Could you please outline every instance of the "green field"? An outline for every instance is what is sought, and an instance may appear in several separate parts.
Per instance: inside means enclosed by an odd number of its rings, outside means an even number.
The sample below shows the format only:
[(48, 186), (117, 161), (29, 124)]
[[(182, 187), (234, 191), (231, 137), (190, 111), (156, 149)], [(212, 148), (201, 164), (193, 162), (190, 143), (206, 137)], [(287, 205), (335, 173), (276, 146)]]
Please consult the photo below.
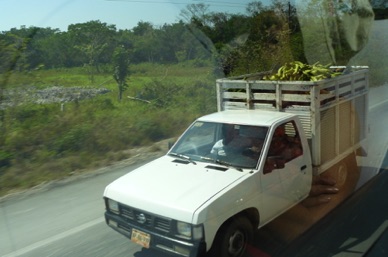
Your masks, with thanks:
[[(177, 136), (197, 117), (216, 110), (215, 89), (215, 79), (211, 65), (196, 65), (189, 63), (174, 65), (155, 65), (147, 63), (130, 67), (131, 73), (128, 79), (128, 88), (124, 93), (123, 98), (119, 102), (117, 85), (109, 71), (91, 75), (83, 68), (48, 70), (38, 70), (27, 73), (13, 73), (7, 80), (6, 91), (27, 92), (24, 96), (16, 95), (8, 96), (6, 100), (12, 100), (13, 104), (3, 109), (4, 117), (2, 127), (0, 153), (0, 196), (18, 190), (29, 188), (47, 181), (64, 178), (74, 173), (106, 166), (114, 162), (129, 158), (127, 150), (134, 147), (149, 145), (160, 140)], [(99, 88), (109, 89), (108, 93), (99, 95), (93, 98), (68, 102), (40, 103), (33, 102), (32, 92), (53, 87), (64, 88), (78, 87), (94, 89)]]

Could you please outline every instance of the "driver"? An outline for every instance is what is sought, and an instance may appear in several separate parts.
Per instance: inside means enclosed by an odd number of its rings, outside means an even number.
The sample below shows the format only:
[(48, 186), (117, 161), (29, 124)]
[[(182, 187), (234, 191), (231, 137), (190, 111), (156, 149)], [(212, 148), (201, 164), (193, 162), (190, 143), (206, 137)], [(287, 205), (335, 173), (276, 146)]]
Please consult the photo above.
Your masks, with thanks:
[(249, 147), (251, 145), (251, 141), (247, 137), (243, 137), (239, 135), (239, 125), (231, 124), (223, 124), (222, 127), (222, 134), (223, 138), (220, 140), (216, 142), (211, 151), (211, 155), (212, 154), (219, 156), (226, 156), (232, 154), (241, 154), (242, 150), (245, 148)]

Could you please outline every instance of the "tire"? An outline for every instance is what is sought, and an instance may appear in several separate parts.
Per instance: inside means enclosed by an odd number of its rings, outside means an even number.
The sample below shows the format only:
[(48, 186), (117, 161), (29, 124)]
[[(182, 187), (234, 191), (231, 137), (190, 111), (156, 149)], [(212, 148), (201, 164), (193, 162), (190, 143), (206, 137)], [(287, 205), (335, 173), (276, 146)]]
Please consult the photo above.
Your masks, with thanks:
[(338, 204), (350, 196), (354, 191), (357, 185), (358, 181), (360, 177), (360, 170), (358, 166), (357, 167), (357, 162), (355, 153), (352, 153), (345, 158), (331, 169), (321, 175), (331, 177), (337, 182), (335, 186), (339, 188), (339, 193), (332, 196), (337, 198)]
[(358, 182), (360, 175), (360, 170), (357, 166), (356, 155), (353, 153), (346, 157), (341, 161), (337, 164), (323, 173), (320, 177), (326, 177), (334, 179), (336, 182), (335, 186), (339, 189), (338, 193), (330, 195), (331, 199), (328, 203), (319, 206), (308, 208), (314, 221), (316, 221), (320, 219), (339, 205), (351, 195), (354, 191)]
[(246, 217), (242, 216), (238, 216), (233, 218), (224, 224), (220, 229), (217, 234), (211, 249), (208, 256), (211, 257), (245, 257), (246, 255), (247, 246), (251, 244), (253, 239), (253, 228), (252, 224)]

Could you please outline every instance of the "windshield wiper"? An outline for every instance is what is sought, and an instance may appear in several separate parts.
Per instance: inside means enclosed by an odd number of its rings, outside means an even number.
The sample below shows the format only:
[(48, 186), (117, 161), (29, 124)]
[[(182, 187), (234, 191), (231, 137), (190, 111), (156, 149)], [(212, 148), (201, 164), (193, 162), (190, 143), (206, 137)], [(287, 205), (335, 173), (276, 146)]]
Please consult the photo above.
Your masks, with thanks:
[(196, 165), (196, 162), (191, 159), (190, 157), (185, 155), (172, 152), (173, 153), (169, 153), (169, 155), (180, 158), (181, 159), (186, 160), (195, 165)]
[(243, 169), (235, 166), (232, 164), (226, 161), (221, 160), (219, 159), (215, 159), (215, 161), (218, 165), (219, 164), (226, 166), (230, 168), (230, 167), (235, 169), (241, 172), (243, 171)]
[(219, 159), (215, 159), (210, 157), (201, 157), (201, 160), (204, 160), (213, 162), (217, 164), (224, 165), (222, 166), (227, 166), (229, 168), (233, 168), (241, 172), (243, 171), (243, 169), (235, 166), (234, 165), (230, 163)]
[(208, 162), (213, 162), (213, 163), (217, 161), (213, 158), (209, 157), (200, 156), (201, 160), (210, 161)]

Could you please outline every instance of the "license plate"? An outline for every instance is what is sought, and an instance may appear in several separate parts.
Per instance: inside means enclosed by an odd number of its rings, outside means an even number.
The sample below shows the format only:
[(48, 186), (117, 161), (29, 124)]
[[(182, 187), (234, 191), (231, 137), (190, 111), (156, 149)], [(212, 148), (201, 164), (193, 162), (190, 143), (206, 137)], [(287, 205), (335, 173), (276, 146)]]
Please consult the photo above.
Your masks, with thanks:
[(151, 236), (148, 234), (144, 232), (134, 229), (132, 229), (131, 241), (139, 245), (140, 245), (145, 248), (149, 248), (150, 244)]

